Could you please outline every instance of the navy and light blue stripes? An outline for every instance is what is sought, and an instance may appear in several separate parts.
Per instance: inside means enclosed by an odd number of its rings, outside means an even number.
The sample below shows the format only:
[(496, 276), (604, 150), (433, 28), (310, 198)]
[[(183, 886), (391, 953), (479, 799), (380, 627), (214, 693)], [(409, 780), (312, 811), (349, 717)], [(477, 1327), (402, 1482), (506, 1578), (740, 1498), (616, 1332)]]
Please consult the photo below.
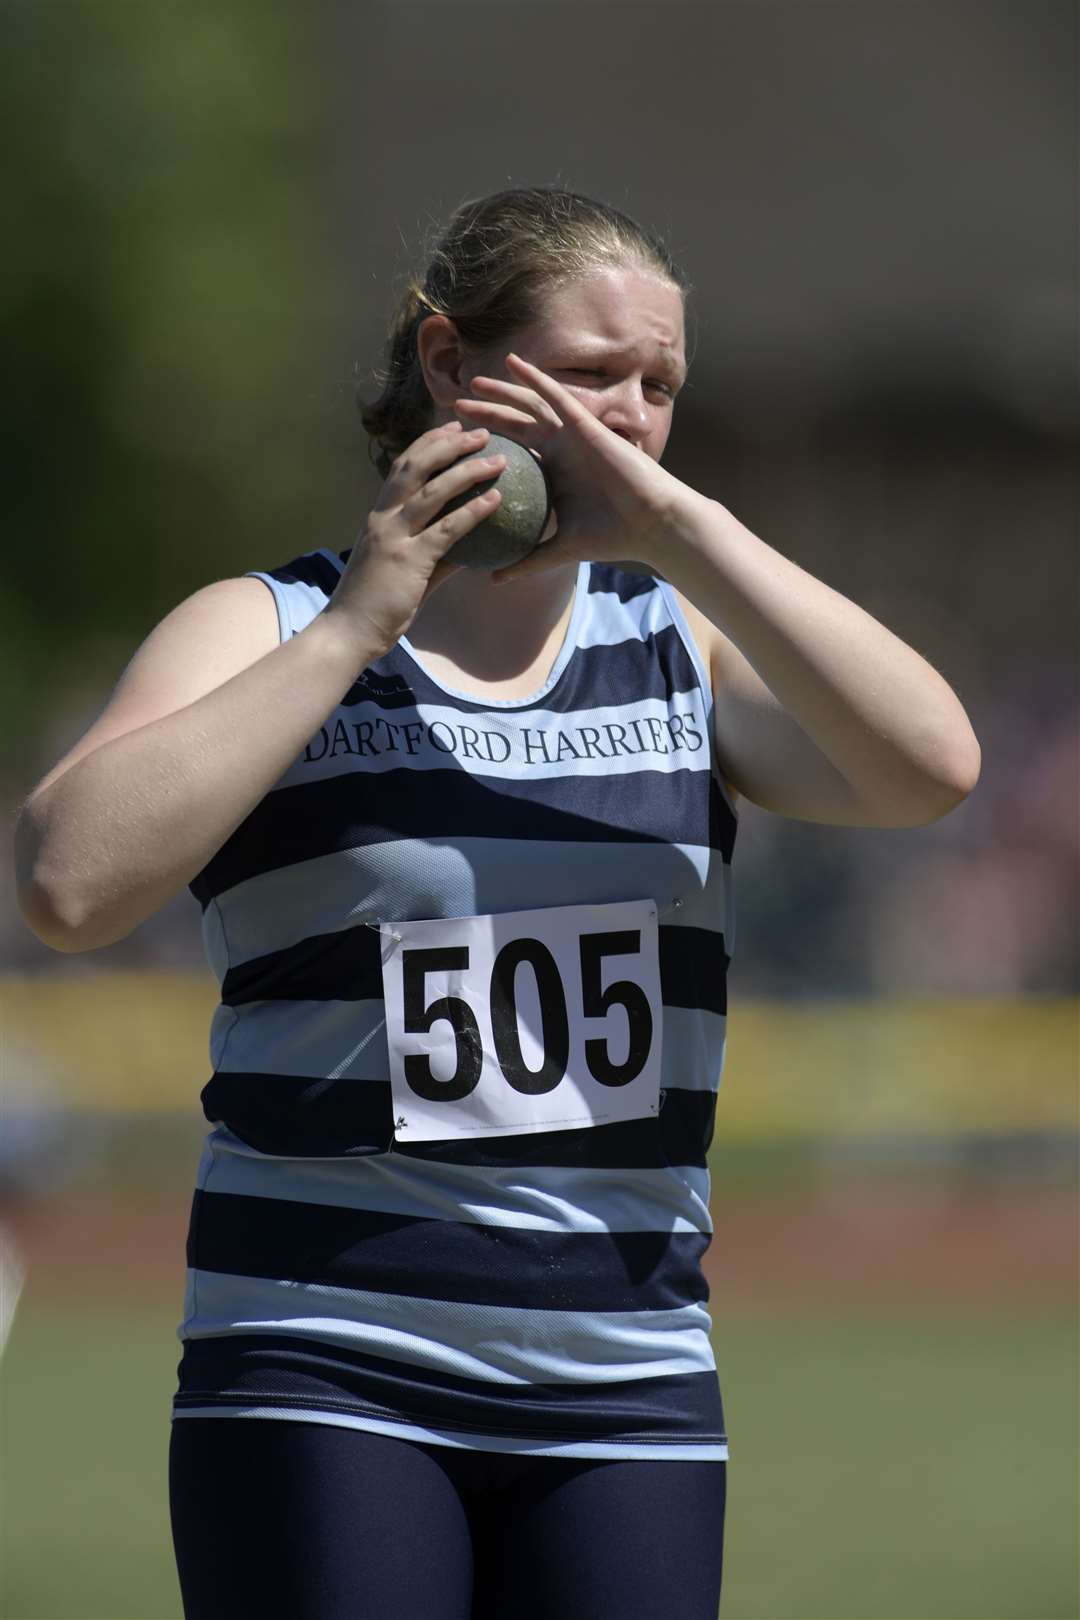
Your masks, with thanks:
[(289, 1076), (272, 1072), (219, 1069), (201, 1094), (207, 1117), (227, 1119), (235, 1133), (265, 1154), (314, 1158), (348, 1157), (387, 1153), (430, 1160), (479, 1165), (635, 1167), (703, 1166), (712, 1136), (716, 1102), (715, 1090), (665, 1089), (658, 1118), (605, 1123), (588, 1130), (577, 1129), (395, 1144), (390, 1082)]
[[(227, 970), (222, 985), (221, 1002), (232, 1007), (269, 999), (362, 1001), (381, 997), (380, 936), (360, 927), (307, 937), (301, 944), (255, 957)], [(668, 1006), (707, 1010), (721, 1015), (726, 1012), (725, 980), (710, 961), (715, 946), (712, 935), (702, 928), (659, 926), (659, 956), (663, 1001)]]
[[(363, 768), (363, 757), (344, 752), (337, 761), (339, 774), (302, 785), (279, 787), (266, 796), (190, 886), (203, 905), (234, 886), (280, 866), (403, 839), (431, 844), (463, 838), (600, 844), (695, 843), (722, 851), (733, 842), (720, 789), (705, 771), (681, 770), (665, 792), (655, 770), (632, 773), (607, 772), (521, 781), (475, 776), (469, 770), (433, 765), (423, 772), (405, 764), (393, 771), (362, 771), (367, 792), (360, 796), (347, 772), (350, 761)], [(680, 778), (702, 776), (701, 785)], [(624, 868), (633, 856), (623, 851)]]
[(350, 1288), (361, 1274), (367, 1287), (386, 1293), (454, 1303), (568, 1311), (670, 1310), (708, 1296), (699, 1263), (708, 1241), (706, 1234), (641, 1231), (583, 1232), (406, 1215), (399, 1212), (270, 1198), (254, 1209), (248, 1196), (198, 1190), (192, 1213), (191, 1261), (205, 1271), (263, 1278), (287, 1277), (296, 1283)]
[[(314, 1418), (456, 1444), (586, 1456), (723, 1456), (725, 1451), (701, 1260), (709, 1239), (707, 1155), (723, 1053), (735, 819), (715, 765), (708, 680), (670, 590), (651, 578), (582, 563), (566, 642), (543, 688), (526, 700), (489, 700), (454, 692), (430, 676), (406, 639), (359, 677), (306, 749), (195, 880), (208, 958), (223, 987), (210, 1038), (214, 1073), (202, 1096), (212, 1130), (200, 1166), (189, 1240), (189, 1280), (178, 1412)], [(658, 1117), (574, 1130), (399, 1145), (393, 1141), (377, 928), (381, 919), (460, 916), (648, 897), (657, 901), (663, 1010), (662, 1104)], [(283, 638), (303, 630), (332, 594), (344, 560), (319, 551), (261, 577), (274, 592)]]
[[(199, 1341), (189, 1348), (186, 1373), (197, 1389), (214, 1389), (215, 1395), (180, 1396), (181, 1409), (195, 1401), (214, 1407), (229, 1406), (250, 1397), (285, 1409), (318, 1407), (330, 1378), (342, 1392), (341, 1403), (391, 1416), (406, 1406), (418, 1404), (423, 1421), (456, 1430), (496, 1431), (512, 1412), (514, 1433), (550, 1441), (568, 1437), (595, 1438), (598, 1421), (589, 1408), (596, 1382), (485, 1382), (340, 1347), (299, 1348), (292, 1338), (268, 1334)], [(662, 1383), (654, 1376), (610, 1383), (601, 1424), (608, 1435), (650, 1439), (668, 1448), (674, 1440), (700, 1440), (699, 1410), (703, 1401), (715, 1410), (713, 1439), (724, 1433), (713, 1373), (668, 1371)]]

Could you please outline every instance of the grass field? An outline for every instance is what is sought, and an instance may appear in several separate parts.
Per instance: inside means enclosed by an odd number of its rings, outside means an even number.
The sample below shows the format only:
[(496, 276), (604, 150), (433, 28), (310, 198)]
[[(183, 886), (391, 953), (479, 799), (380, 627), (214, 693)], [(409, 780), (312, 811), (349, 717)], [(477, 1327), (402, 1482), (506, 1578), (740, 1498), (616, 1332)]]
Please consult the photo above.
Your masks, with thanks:
[[(918, 1295), (895, 1277), (879, 1290), (852, 1279), (841, 1289), (786, 1288), (774, 1262), (764, 1263), (757, 1292), (732, 1282), (726, 1305), (714, 1274), (716, 1343), (733, 1444), (724, 1620), (1074, 1620), (1080, 1610), (1077, 1564), (1077, 1329), (1068, 1287), (970, 1291), (944, 1283)], [(164, 1471), (179, 1294), (148, 1283), (125, 1258), (123, 1239), (75, 1213), (71, 1225), (93, 1235), (73, 1277), (33, 1268), (3, 1367), (3, 1580), (0, 1612), (6, 1620), (164, 1620), (180, 1613), (168, 1535)], [(145, 1232), (147, 1211), (131, 1205), (115, 1232)], [(1015, 1192), (1019, 1220), (1031, 1189)], [(920, 1231), (927, 1253), (935, 1244), (933, 1228)], [(739, 1212), (732, 1207), (720, 1220), (731, 1230)], [(168, 1221), (176, 1223), (181, 1207), (170, 1201)]]
[[(1077, 1001), (1059, 998), (759, 1005), (741, 1009), (712, 1160), (716, 1236), (707, 1260), (717, 1352), (733, 1448), (723, 1620), (1079, 1620), (1078, 1347)], [(30, 1104), (56, 1106), (58, 1122), (42, 1156), (44, 1194), (15, 1212), (30, 1274), (3, 1366), (0, 1442), (1, 1620), (165, 1620), (180, 1613), (168, 1531), (165, 1468), (190, 1189), (204, 1129), (191, 1079), (205, 1070), (205, 1023), (216, 994), (205, 973), (0, 977), (10, 1087), (20, 1076)], [(5, 1127), (19, 1124), (9, 1095)]]

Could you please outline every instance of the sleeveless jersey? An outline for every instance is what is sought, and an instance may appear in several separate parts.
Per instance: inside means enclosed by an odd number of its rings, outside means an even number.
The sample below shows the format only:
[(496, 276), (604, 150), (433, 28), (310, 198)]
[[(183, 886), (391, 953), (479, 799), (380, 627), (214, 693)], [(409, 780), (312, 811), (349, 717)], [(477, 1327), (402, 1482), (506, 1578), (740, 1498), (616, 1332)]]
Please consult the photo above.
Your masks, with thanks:
[[(714, 758), (711, 685), (670, 587), (609, 565), (581, 563), (566, 640), (544, 686), (527, 699), (489, 700), (451, 690), (428, 673), (406, 637), (360, 675), (297, 759), (194, 880), (209, 963), (221, 981), (203, 1108), (210, 1122), (193, 1197), (177, 1416), (243, 1416), (318, 1421), (459, 1447), (581, 1457), (723, 1459), (726, 1445), (701, 1261), (711, 1237), (707, 1161), (724, 1045), (735, 818)], [(657, 904), (662, 1041), (659, 1111), (652, 1117), (540, 1132), (400, 1143), (394, 1136), (378, 925), (386, 920), (455, 918), (648, 898)], [(259, 577), (274, 592), (283, 640), (300, 631), (325, 607), (348, 558), (318, 550)]]

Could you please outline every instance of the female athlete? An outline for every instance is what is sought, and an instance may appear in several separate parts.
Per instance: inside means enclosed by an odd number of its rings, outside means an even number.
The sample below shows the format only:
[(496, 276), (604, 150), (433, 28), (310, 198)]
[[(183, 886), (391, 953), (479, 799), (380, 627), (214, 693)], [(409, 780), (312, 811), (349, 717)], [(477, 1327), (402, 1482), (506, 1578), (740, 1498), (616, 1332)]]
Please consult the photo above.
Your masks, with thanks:
[[(203, 1108), (212, 1124), (196, 1179), (170, 1473), (175, 1552), (189, 1620), (715, 1620), (720, 1590), (726, 1445), (701, 1264), (710, 1234), (706, 1162), (722, 1055), (736, 797), (795, 818), (881, 828), (929, 823), (963, 800), (978, 776), (979, 749), (960, 702), (925, 660), (842, 595), (809, 575), (661, 465), (685, 371), (685, 282), (663, 244), (618, 210), (564, 190), (508, 190), (460, 207), (396, 316), (382, 396), (363, 413), (384, 483), (350, 553), (312, 549), (285, 566), (208, 585), (169, 614), (132, 658), (102, 716), (32, 793), (18, 823), (22, 905), (32, 927), (58, 950), (80, 951), (119, 940), (187, 884), (201, 903), (207, 955), (222, 984)], [(554, 497), (548, 537), (525, 561), (493, 575), (452, 565), (445, 553), (499, 505), (498, 490), (470, 495), (503, 465), (480, 452), (495, 431), (540, 457)]]

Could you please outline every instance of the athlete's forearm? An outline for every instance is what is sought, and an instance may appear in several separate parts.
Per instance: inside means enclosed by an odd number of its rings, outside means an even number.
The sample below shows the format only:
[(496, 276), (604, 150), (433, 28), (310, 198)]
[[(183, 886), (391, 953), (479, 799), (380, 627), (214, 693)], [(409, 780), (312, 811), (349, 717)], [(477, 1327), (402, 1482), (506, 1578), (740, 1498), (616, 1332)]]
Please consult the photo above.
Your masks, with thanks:
[(192, 704), (98, 747), (29, 799), (18, 819), (15, 844), (20, 905), (28, 923), (45, 942), (65, 952), (96, 948), (123, 938), (192, 880), (281, 776), (346, 692), (359, 671), (386, 649), (361, 645), (361, 637), (335, 614), (323, 613), (309, 627)]
[(857, 605), (764, 543), (722, 506), (693, 492), (664, 526), (663, 572), (737, 647), (777, 699), (868, 805), (905, 803), (934, 817), (968, 793), (979, 773), (979, 746), (962, 705), (945, 680), (916, 652)]

